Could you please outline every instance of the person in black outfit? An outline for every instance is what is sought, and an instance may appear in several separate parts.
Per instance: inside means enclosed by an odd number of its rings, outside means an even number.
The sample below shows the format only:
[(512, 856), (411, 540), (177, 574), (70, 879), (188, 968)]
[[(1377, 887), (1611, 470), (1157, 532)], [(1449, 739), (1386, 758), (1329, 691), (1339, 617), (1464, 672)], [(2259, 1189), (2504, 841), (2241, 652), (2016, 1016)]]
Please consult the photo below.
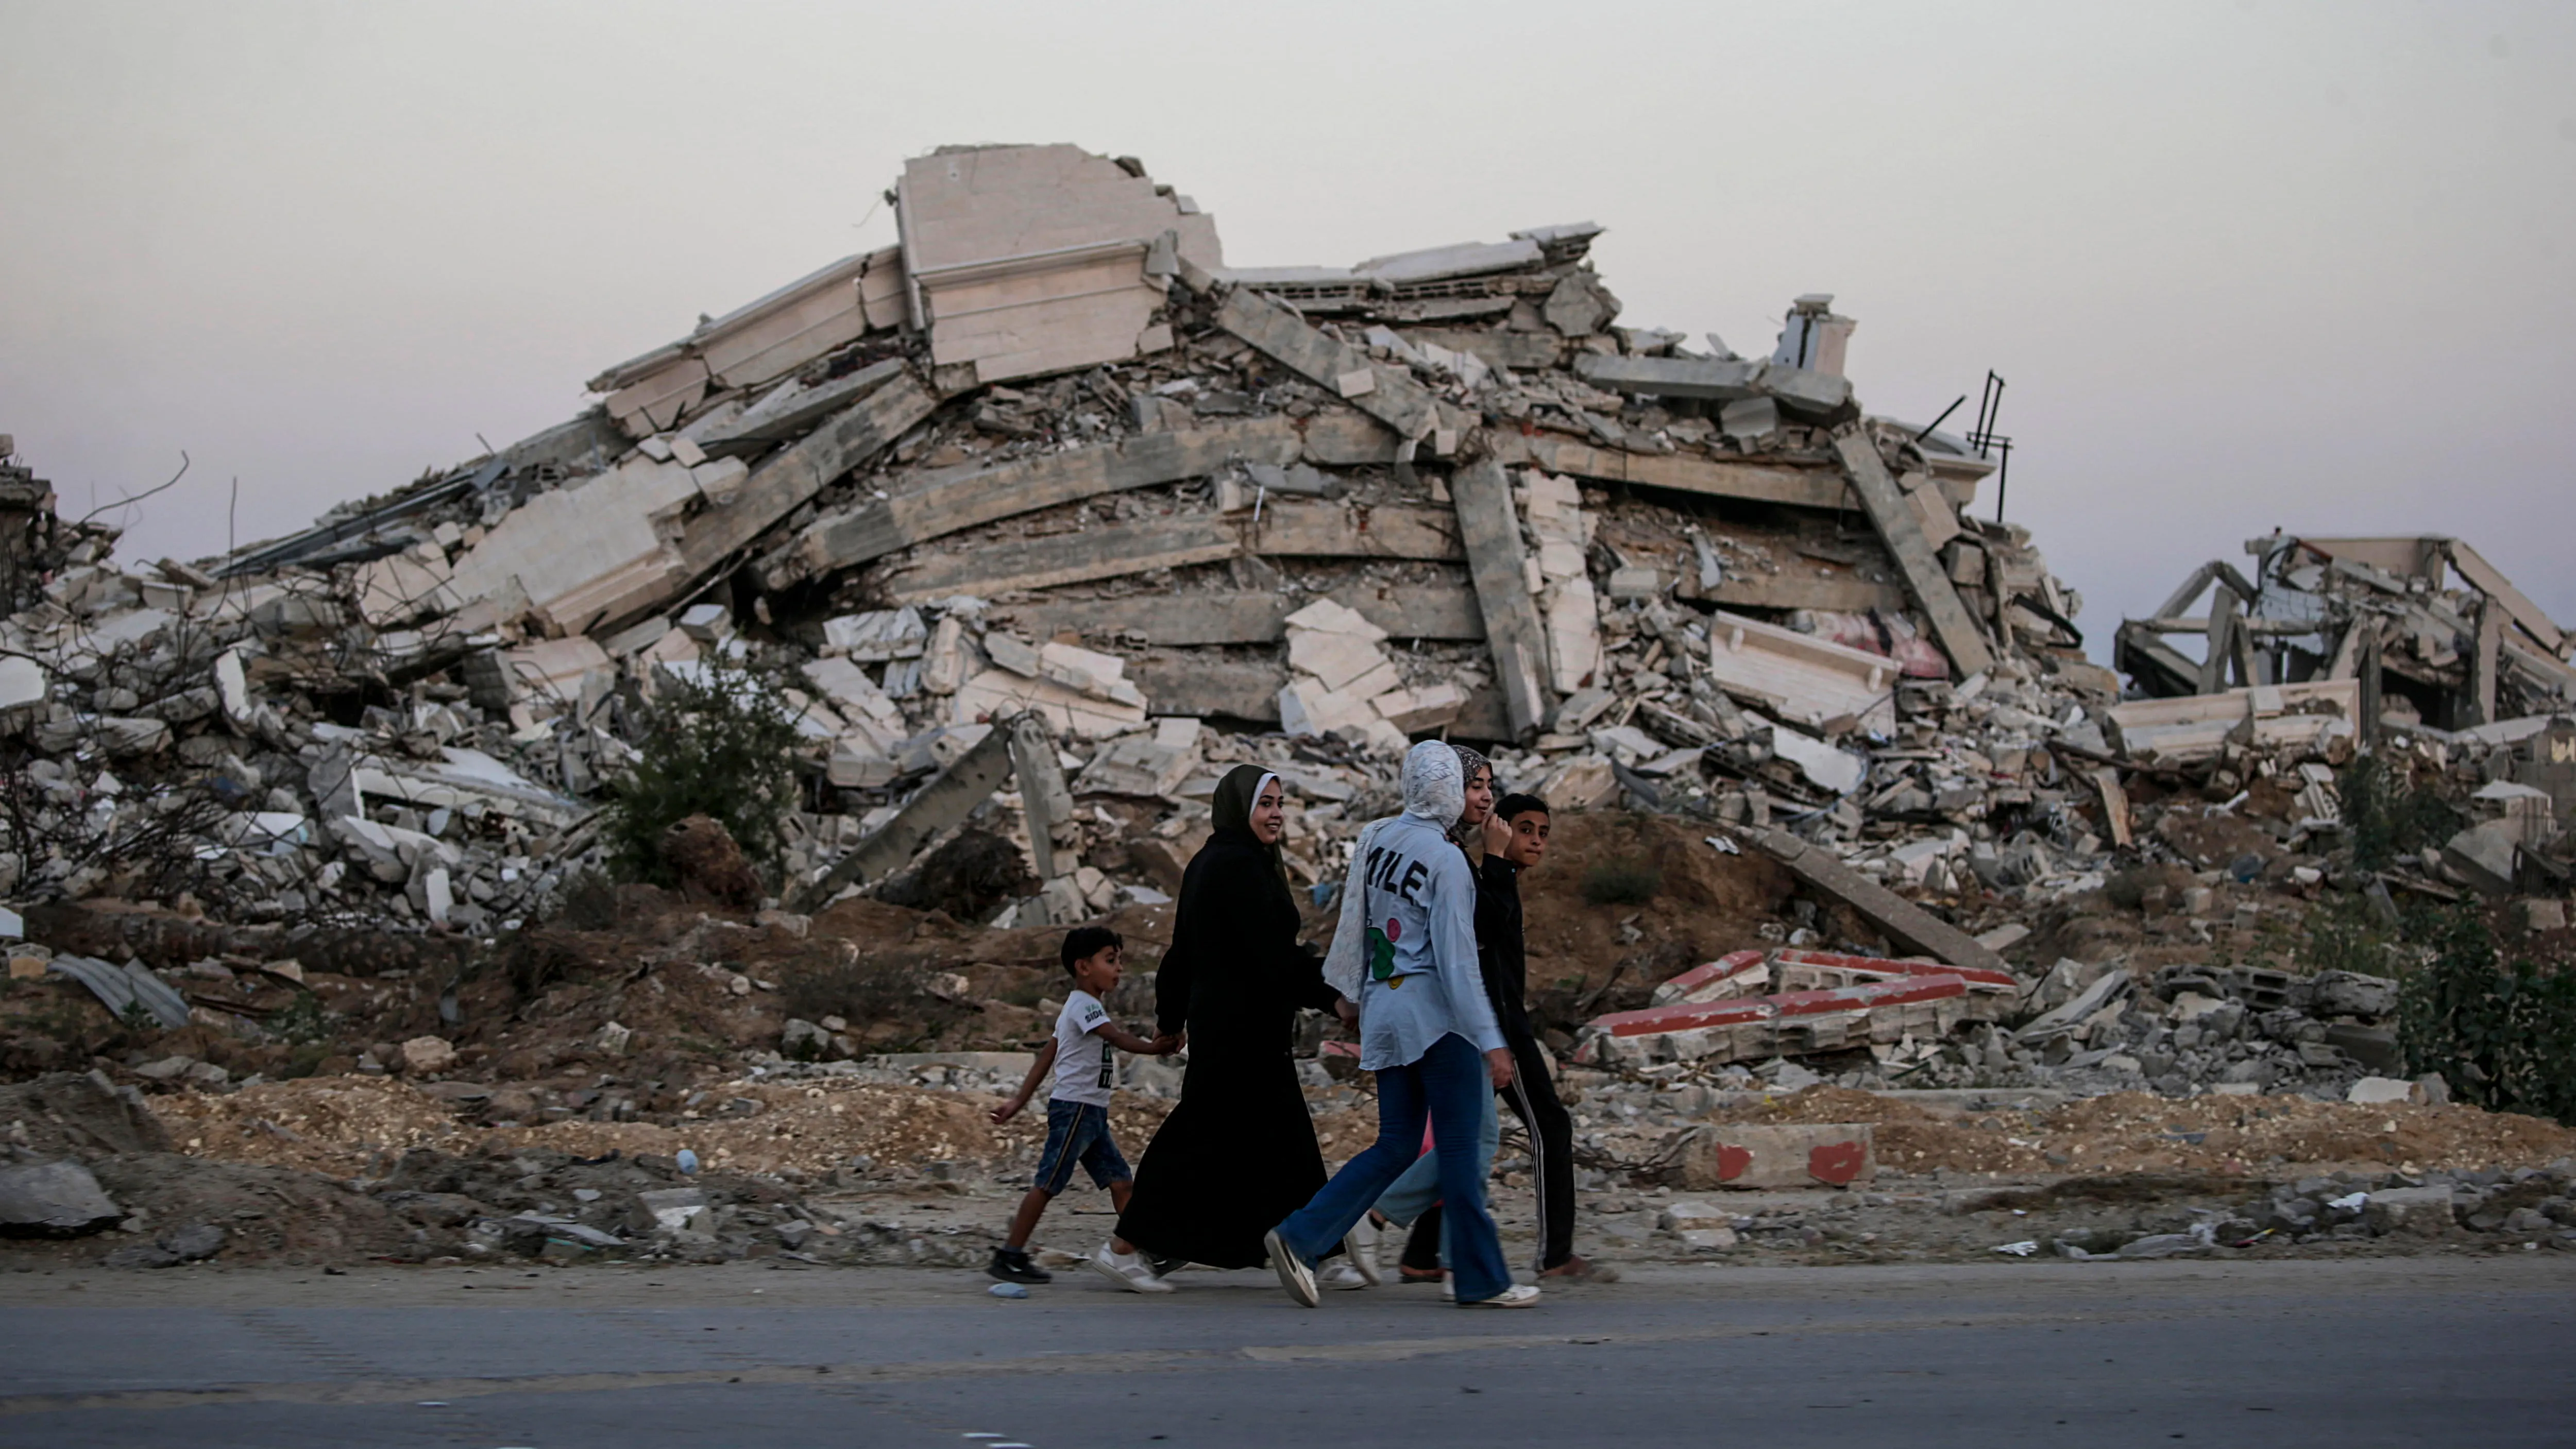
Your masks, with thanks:
[(1296, 939), (1302, 922), (1280, 863), (1282, 783), (1258, 766), (1244, 765), (1223, 777), (1213, 799), (1214, 833), (1185, 870), (1172, 937), (1156, 975), (1157, 1033), (1184, 1033), (1189, 1055), (1181, 1098), (1137, 1164), (1135, 1186), (1109, 1245), (1118, 1254), (1140, 1251), (1160, 1266), (1192, 1262), (1218, 1268), (1257, 1267), (1265, 1261), (1264, 1233), (1307, 1203), (1327, 1181), (1324, 1165), (1292, 1055), (1294, 1021), (1299, 1009), (1335, 1010), (1342, 999), (1322, 980), (1320, 958)]
[[(1518, 1066), (1513, 1085), (1500, 1093), (1530, 1133), (1542, 1229), (1540, 1276), (1580, 1280), (1599, 1271), (1573, 1251), (1574, 1199), (1571, 1117), (1554, 1092), (1547, 1054), (1537, 1040), (1525, 1004), (1526, 962), (1523, 912), (1518, 889), (1518, 875), (1544, 858), (1551, 816), (1544, 800), (1518, 792), (1504, 797), (1494, 808), (1478, 873), (1477, 935), (1485, 984), (1503, 1033)], [(1416, 1219), (1401, 1260), (1407, 1278), (1436, 1276), (1439, 1265), (1439, 1213), (1436, 1207)]]

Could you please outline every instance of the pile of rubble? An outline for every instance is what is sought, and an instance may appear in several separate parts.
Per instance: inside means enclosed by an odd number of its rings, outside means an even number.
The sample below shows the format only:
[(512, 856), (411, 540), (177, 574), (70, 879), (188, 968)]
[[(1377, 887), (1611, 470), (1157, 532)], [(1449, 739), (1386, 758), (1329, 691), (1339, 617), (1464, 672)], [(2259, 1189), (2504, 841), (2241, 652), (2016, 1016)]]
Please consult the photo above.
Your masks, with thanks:
[[(2456, 540), (2257, 540), (2255, 579), (2215, 562), (2117, 643), (2134, 686), (2084, 658), (2080, 595), (2052, 576), (2026, 530), (1973, 512), (1995, 460), (1967, 438), (1865, 412), (1845, 372), (1855, 325), (1823, 295), (1796, 298), (1767, 354), (1630, 324), (1588, 255), (1599, 226), (1560, 225), (1333, 267), (1229, 267), (1212, 218), (1138, 164), (1059, 146), (950, 147), (909, 162), (895, 188), (900, 244), (839, 261), (593, 378), (598, 406), (555, 429), (222, 558), (119, 562), (114, 528), (62, 520), (30, 468), (0, 465), (0, 785), (10, 796), (0, 878), (25, 970), (73, 978), (119, 1016), (258, 1034), (259, 1015), (213, 1011), (201, 984), (278, 961), (358, 978), (419, 973), (401, 1008), (454, 1024), (458, 983), (604, 863), (598, 810), (672, 684), (751, 676), (796, 719), (799, 790), (768, 925), (868, 892), (1002, 929), (1057, 925), (1169, 900), (1224, 767), (1258, 760), (1290, 783), (1287, 861), (1321, 920), (1357, 826), (1392, 807), (1400, 751), (1431, 735), (1485, 746), (1502, 782), (1574, 812), (1622, 807), (1681, 820), (1709, 852), (1789, 882), (1785, 917), (1688, 962), (1581, 963), (1558, 1020), (1605, 1062), (1797, 1080), (1801, 1055), (1848, 1083), (2343, 1090), (2394, 1064), (2381, 985), (2280, 980), (2251, 962), (2330, 890), (2524, 893), (2537, 931), (2565, 891), (2576, 725), (2566, 722), (2570, 637)], [(2405, 762), (2468, 813), (2447, 846), (2351, 880), (2337, 773), (2363, 749)], [(923, 864), (972, 835), (1027, 863), (971, 903), (923, 885)], [(851, 1055), (850, 1033), (799, 1019), (798, 1054)], [(2196, 663), (2165, 641), (2197, 631), (2211, 646)]]
[[(1989, 463), (1953, 436), (1864, 417), (1841, 370), (1852, 323), (1804, 297), (1768, 361), (1615, 322), (1619, 305), (1584, 258), (1597, 226), (1561, 226), (1338, 268), (1226, 269), (1211, 218), (1128, 162), (1057, 146), (952, 149), (910, 162), (899, 185), (902, 245), (835, 264), (593, 380), (603, 405), (579, 419), (388, 497), (345, 505), (306, 533), (197, 564), (116, 565), (112, 530), (83, 529), (7, 627), (9, 725), (35, 756), (24, 768), (40, 828), (0, 861), (0, 890), (39, 899), (139, 893), (115, 874), (153, 824), (208, 857), (222, 915), (240, 921), (362, 920), (487, 935), (538, 910), (584, 860), (590, 802), (632, 755), (636, 708), (667, 679), (734, 664), (774, 673), (810, 750), (786, 896), (799, 894), (1007, 716), (1037, 713), (1075, 777), (1019, 789), (1032, 854), (1059, 920), (1155, 880), (1082, 868), (1118, 836), (1182, 829), (1234, 741), (1212, 750), (1195, 722), (1281, 731), (1312, 786), (1301, 864), (1317, 880), (1406, 739), (1428, 733), (1521, 746), (1510, 776), (1580, 809), (1637, 789), (1742, 821), (1827, 809), (1825, 829), (1858, 835), (1859, 739), (1896, 729), (1897, 681), (1960, 672), (1986, 682), (2007, 734), (2056, 717), (2040, 694), (2070, 680), (2107, 698), (2112, 685), (2053, 623), (2077, 607), (2016, 530), (1962, 515)], [(182, 808), (172, 778), (208, 785), (225, 809)]]

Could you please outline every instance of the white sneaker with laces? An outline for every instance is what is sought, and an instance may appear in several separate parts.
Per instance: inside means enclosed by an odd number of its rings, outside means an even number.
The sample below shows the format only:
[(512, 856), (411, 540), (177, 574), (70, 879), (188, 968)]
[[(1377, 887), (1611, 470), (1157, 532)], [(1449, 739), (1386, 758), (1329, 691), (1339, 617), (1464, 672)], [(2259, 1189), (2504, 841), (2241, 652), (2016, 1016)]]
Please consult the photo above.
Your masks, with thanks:
[(1315, 1276), (1310, 1267), (1298, 1258), (1275, 1229), (1265, 1234), (1265, 1248), (1282, 1287), (1301, 1305), (1310, 1308), (1319, 1307), (1320, 1301)]
[(1319, 1270), (1316, 1275), (1318, 1286), (1323, 1289), (1340, 1290), (1360, 1290), (1372, 1286), (1367, 1276), (1349, 1263), (1333, 1263)]
[(1379, 1229), (1364, 1212), (1346, 1236), (1344, 1242), (1348, 1264), (1364, 1281), (1364, 1286), (1380, 1286), (1385, 1282), (1383, 1270), (1377, 1259), (1377, 1246), (1381, 1235)]
[(1086, 1261), (1097, 1271), (1121, 1287), (1135, 1292), (1147, 1294), (1168, 1293), (1174, 1291), (1173, 1286), (1154, 1274), (1140, 1254), (1119, 1254), (1105, 1242)]
[(1468, 1302), (1460, 1306), (1472, 1308), (1523, 1308), (1534, 1306), (1541, 1297), (1541, 1290), (1532, 1285), (1514, 1284), (1494, 1297)]

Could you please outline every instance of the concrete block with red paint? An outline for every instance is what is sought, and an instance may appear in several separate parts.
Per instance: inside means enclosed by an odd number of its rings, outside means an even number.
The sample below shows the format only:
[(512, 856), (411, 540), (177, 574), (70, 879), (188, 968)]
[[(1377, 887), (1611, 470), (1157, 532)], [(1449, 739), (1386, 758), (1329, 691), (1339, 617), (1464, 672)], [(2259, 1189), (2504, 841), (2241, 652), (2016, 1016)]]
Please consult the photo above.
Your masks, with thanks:
[(1716, 1001), (1764, 994), (1772, 985), (1772, 968), (1761, 950), (1738, 951), (1680, 974), (1655, 987), (1651, 999), (1655, 1006)]
[(1964, 983), (1967, 1000), (1951, 1013), (1956, 1019), (1997, 1021), (2014, 1011), (2021, 995), (2021, 983), (2008, 972), (1946, 965), (1935, 961), (1882, 958), (1792, 949), (1772, 951), (1767, 959), (1774, 992), (1795, 992), (1928, 977), (1955, 977)]
[(1684, 1144), (1678, 1163), (1682, 1187), (1689, 1190), (1848, 1187), (1873, 1180), (1875, 1167), (1871, 1123), (1852, 1124), (1714, 1125), (1697, 1129)]
[(1943, 1034), (1965, 1017), (1969, 986), (1958, 975), (1908, 975), (1827, 989), (1703, 1002), (1682, 1002), (1601, 1016), (1590, 1022), (1574, 1059), (1583, 1064), (1644, 1066), (1658, 1061), (1736, 1061), (1860, 1048), (1872, 1043)]
[(1963, 1022), (2003, 1019), (2019, 1002), (2020, 984), (2010, 973), (1934, 962), (1781, 949), (1740, 951), (1681, 973), (1656, 988), (1650, 1008), (1606, 1014), (1587, 1024), (1575, 1060), (1587, 1065), (1640, 1067), (1665, 1061), (1734, 1061), (1842, 1050), (1945, 1035)]

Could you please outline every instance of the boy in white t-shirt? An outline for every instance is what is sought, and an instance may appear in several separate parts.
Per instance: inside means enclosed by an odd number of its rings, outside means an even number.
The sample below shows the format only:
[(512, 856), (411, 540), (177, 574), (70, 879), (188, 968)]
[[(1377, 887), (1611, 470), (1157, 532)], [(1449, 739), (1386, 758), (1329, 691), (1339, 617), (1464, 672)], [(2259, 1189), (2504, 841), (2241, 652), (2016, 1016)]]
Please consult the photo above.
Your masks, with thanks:
[(1140, 1038), (1112, 1021), (1101, 999), (1115, 990), (1122, 973), (1122, 941), (1107, 927), (1087, 926), (1067, 932), (1060, 960), (1075, 984), (1056, 1020), (1053, 1039), (1042, 1049), (1020, 1088), (1010, 1101), (990, 1114), (996, 1124), (1007, 1122), (1026, 1105), (1051, 1069), (1055, 1078), (1047, 1108), (1048, 1134), (1032, 1187), (1016, 1210), (1005, 1246), (996, 1249), (987, 1274), (1006, 1283), (1046, 1283), (1052, 1276), (1030, 1261), (1025, 1247), (1048, 1203), (1069, 1185), (1077, 1162), (1098, 1186), (1110, 1190), (1116, 1210), (1125, 1211), (1133, 1176), (1112, 1137), (1107, 1113), (1116, 1077), (1111, 1047), (1141, 1055), (1164, 1055), (1176, 1050), (1176, 1037)]

